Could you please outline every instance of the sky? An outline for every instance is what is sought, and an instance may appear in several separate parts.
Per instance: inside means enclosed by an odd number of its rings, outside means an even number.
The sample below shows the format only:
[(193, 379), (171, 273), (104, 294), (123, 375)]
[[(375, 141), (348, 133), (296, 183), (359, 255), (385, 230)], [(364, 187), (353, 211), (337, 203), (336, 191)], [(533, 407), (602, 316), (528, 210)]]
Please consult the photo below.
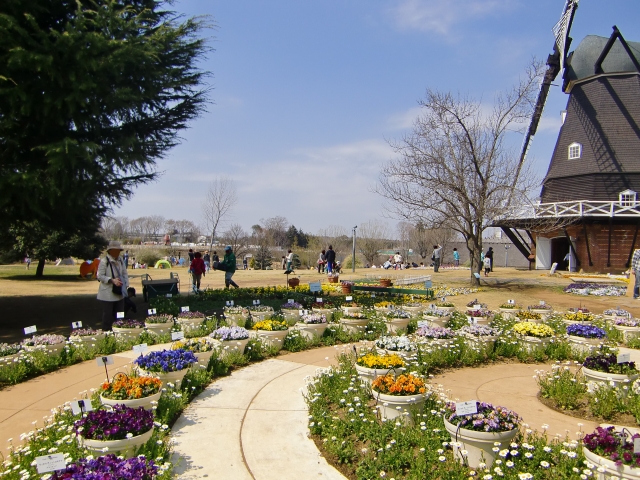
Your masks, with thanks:
[[(382, 165), (395, 157), (389, 143), (407, 133), (419, 112), (418, 102), (428, 89), (461, 93), (490, 104), (495, 94), (515, 84), (533, 56), (545, 61), (555, 41), (551, 30), (564, 10), (564, 0), (334, 0), (312, 1), (290, 0), (176, 0), (171, 8), (187, 16), (208, 15), (216, 27), (206, 32), (212, 50), (201, 67), (211, 73), (208, 83), (211, 90), (209, 109), (181, 133), (182, 142), (158, 162), (159, 181), (137, 188), (133, 197), (114, 211), (114, 215), (132, 218), (149, 215), (191, 220), (203, 226), (201, 206), (210, 182), (222, 174), (234, 180), (239, 198), (228, 220), (247, 229), (264, 218), (282, 216), (299, 229), (312, 233), (336, 224), (350, 232), (353, 226), (377, 218), (393, 226), (396, 220), (383, 217), (383, 199), (373, 192)], [(636, 0), (580, 0), (572, 30), (572, 51), (587, 34), (609, 37), (615, 24), (627, 40), (640, 41), (640, 2)], [(560, 111), (566, 107), (567, 97), (557, 85), (552, 89), (528, 157), (540, 178), (544, 177), (560, 128)]]

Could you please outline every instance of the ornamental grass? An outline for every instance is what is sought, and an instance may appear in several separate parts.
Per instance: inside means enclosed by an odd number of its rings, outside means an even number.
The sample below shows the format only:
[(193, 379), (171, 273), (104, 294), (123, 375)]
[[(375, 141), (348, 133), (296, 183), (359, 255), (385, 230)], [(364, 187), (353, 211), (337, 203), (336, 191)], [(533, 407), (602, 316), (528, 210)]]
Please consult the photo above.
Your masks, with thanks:
[(396, 396), (402, 396), (422, 394), (426, 393), (426, 385), (423, 379), (410, 374), (403, 374), (396, 377), (393, 375), (388, 374), (386, 375), (377, 377), (371, 384), (372, 390), (382, 394)]
[(162, 381), (154, 377), (130, 377), (123, 374), (117, 374), (111, 382), (103, 382), (100, 394), (104, 397), (113, 400), (133, 400), (148, 397), (158, 393), (162, 387)]
[(513, 331), (520, 335), (526, 336), (530, 336), (540, 338), (550, 337), (554, 335), (554, 330), (550, 327), (546, 325), (529, 322), (518, 322), (513, 327)]
[(378, 355), (374, 353), (367, 353), (366, 355), (358, 357), (356, 361), (358, 366), (374, 369), (385, 369), (400, 368), (405, 366), (405, 362), (398, 354), (382, 355)]
[(286, 321), (281, 321), (270, 319), (266, 320), (260, 321), (254, 324), (252, 328), (253, 330), (274, 331), (283, 331), (288, 329), (288, 325)]

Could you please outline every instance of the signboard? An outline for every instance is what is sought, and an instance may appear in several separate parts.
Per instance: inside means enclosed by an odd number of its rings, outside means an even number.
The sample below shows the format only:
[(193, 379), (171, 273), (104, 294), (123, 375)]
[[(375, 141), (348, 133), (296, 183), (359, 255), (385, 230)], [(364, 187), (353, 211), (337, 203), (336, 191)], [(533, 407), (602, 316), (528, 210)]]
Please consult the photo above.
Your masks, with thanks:
[(102, 356), (96, 358), (97, 365), (101, 367), (104, 366), (108, 365), (112, 365), (114, 363), (113, 358), (112, 356)]
[(148, 350), (148, 346), (146, 343), (142, 343), (144, 344), (134, 345), (132, 348), (133, 351), (141, 355), (143, 355)]
[(72, 329), (82, 328), (82, 322), (80, 321), (76, 322), (72, 322)]
[(477, 413), (477, 403), (474, 399), (473, 401), (459, 402), (456, 403), (456, 416), (463, 416), (475, 414)]
[(353, 301), (353, 297), (351, 296), (347, 296), (345, 299), (345, 301), (349, 302)]
[(70, 403), (72, 410), (73, 415), (78, 415), (84, 412), (89, 412), (94, 410), (90, 400), (77, 400)]
[(226, 306), (234, 306), (234, 301), (232, 300), (230, 301), (226, 301)]
[(32, 334), (38, 331), (35, 325), (27, 327), (26, 327), (25, 326), (24, 331), (25, 335)]
[(630, 353), (621, 353), (617, 354), (617, 362), (618, 364), (622, 363), (626, 363), (631, 361)]
[(148, 309), (148, 315), (155, 315), (157, 312), (158, 311), (154, 308), (152, 309)]
[(171, 335), (172, 340), (175, 341), (184, 339), (184, 333), (183, 331), (180, 331), (176, 332), (172, 332)]
[(319, 282), (310, 282), (309, 285), (309, 291), (312, 293), (321, 291), (321, 283)]
[(121, 319), (123, 319), (125, 317), (125, 313), (123, 312), (117, 312), (116, 314), (116, 318)]
[(66, 468), (66, 464), (65, 459), (63, 454), (53, 454), (36, 457), (35, 459), (37, 471), (40, 474), (58, 470), (62, 470)]
[(182, 306), (181, 308), (181, 312), (189, 312), (189, 306)]

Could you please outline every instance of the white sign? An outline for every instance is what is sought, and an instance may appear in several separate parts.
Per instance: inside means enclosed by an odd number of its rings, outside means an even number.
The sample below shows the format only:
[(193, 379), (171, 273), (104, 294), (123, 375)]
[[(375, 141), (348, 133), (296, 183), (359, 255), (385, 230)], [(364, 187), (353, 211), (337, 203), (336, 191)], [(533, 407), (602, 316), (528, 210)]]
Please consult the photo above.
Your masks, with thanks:
[(157, 311), (154, 307), (154, 309), (148, 309), (148, 315), (154, 315), (158, 312)]
[(226, 301), (226, 306), (234, 306), (234, 301), (232, 300), (230, 301)]
[(25, 327), (24, 329), (24, 333), (27, 334), (32, 334), (36, 332), (37, 330), (36, 326), (34, 324), (33, 326)]
[(461, 402), (456, 402), (456, 416), (462, 416), (476, 414), (477, 412), (477, 403), (474, 399), (473, 401)]
[(253, 300), (253, 305), (260, 305), (260, 300)]
[(634, 454), (640, 453), (640, 438), (635, 438), (634, 441)]
[(376, 294), (375, 293), (371, 293), (371, 297), (374, 298), (375, 298)]
[(172, 298), (172, 294), (171, 293), (167, 293), (166, 296), (166, 298)]
[(619, 353), (621, 354), (617, 354), (617, 362), (618, 364), (623, 363), (631, 362), (630, 353)]
[(112, 356), (100, 356), (102, 357), (97, 357), (96, 360), (98, 366), (112, 365), (114, 363), (113, 358)]
[(90, 400), (80, 400), (76, 401), (72, 401), (70, 404), (74, 415), (78, 415), (84, 412), (89, 412), (94, 410), (92, 404)]
[(117, 312), (116, 314), (116, 318), (121, 319), (125, 317), (125, 313), (123, 312)]
[(58, 470), (64, 470), (66, 467), (66, 462), (63, 454), (53, 454), (51, 455), (40, 456), (35, 458), (36, 463), (37, 471), (40, 474)]
[(287, 303), (294, 303), (294, 300), (292, 299), (288, 299)]
[(171, 333), (171, 337), (173, 341), (180, 340), (184, 339), (184, 333), (183, 331), (179, 331), (177, 332), (173, 332)]
[[(446, 302), (446, 297), (441, 297), (441, 302)], [(413, 296), (412, 297), (413, 299)]]
[(433, 304), (433, 303), (429, 305), (429, 309), (433, 310), (437, 308), (436, 305), (437, 304)]
[(82, 328), (82, 322), (80, 321), (76, 322), (72, 322), (72, 329)]
[(515, 305), (515, 300), (511, 299), (509, 299), (508, 302), (509, 305)]
[(142, 343), (144, 344), (134, 345), (132, 348), (133, 351), (140, 354), (141, 355), (145, 353), (148, 349), (148, 345), (146, 343)]
[(467, 316), (469, 324), (477, 324), (477, 319), (475, 317)]
[(542, 300), (538, 303), (541, 305), (545, 305), (545, 301), (543, 300)]
[(181, 308), (181, 312), (189, 312), (189, 306), (184, 306), (182, 307)]
[(321, 298), (316, 298), (316, 302), (319, 303), (323, 303), (323, 299)]
[(482, 309), (482, 305), (480, 304), (474, 304), (472, 307), (473, 310), (480, 310)]
[(299, 309), (299, 315), (305, 315), (304, 311), (305, 313), (305, 311), (301, 309), (300, 311)]
[(347, 296), (345, 299), (345, 301), (350, 302), (354, 299), (353, 298), (352, 296)]
[(430, 322), (421, 320), (420, 319), (417, 323), (417, 327), (420, 328), (424, 327), (428, 327), (430, 326)]
[(321, 290), (321, 283), (319, 282), (310, 282), (309, 285), (309, 290), (311, 293), (316, 292), (320, 292)]

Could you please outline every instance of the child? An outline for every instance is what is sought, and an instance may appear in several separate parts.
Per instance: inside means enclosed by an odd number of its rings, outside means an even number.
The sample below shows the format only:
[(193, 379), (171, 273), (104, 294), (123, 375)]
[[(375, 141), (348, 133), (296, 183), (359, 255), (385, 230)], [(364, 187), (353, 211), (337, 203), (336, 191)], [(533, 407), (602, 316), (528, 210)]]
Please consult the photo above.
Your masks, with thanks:
[(484, 270), (484, 275), (487, 277), (491, 269), (491, 258), (486, 256), (485, 256), (483, 260)]
[(135, 288), (131, 287), (127, 288), (127, 295), (124, 299), (124, 304), (125, 316), (129, 310), (132, 310), (134, 314), (135, 312), (137, 315), (137, 308), (133, 301), (129, 298), (136, 296), (136, 292)]

